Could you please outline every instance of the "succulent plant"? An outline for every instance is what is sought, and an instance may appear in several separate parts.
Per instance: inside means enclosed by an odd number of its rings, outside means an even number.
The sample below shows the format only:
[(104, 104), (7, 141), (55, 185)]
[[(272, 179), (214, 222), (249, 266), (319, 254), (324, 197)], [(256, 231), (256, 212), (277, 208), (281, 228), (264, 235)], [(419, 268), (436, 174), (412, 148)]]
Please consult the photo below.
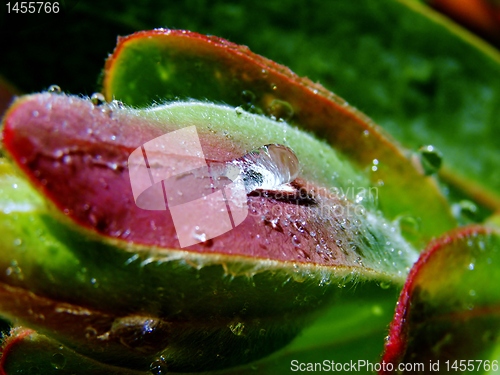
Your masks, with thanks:
[[(288, 68), (222, 38), (179, 29), (154, 29), (120, 37), (113, 53), (106, 60), (99, 93), (88, 96), (65, 94), (58, 86), (16, 98), (4, 113), (1, 130), (0, 167), (0, 228), (2, 248), (0, 268), (0, 314), (6, 322), (0, 373), (80, 374), (249, 373), (281, 373), (318, 370), (377, 372), (410, 372), (424, 365), (423, 371), (478, 371), (484, 373), (498, 371), (498, 260), (500, 248), (499, 209), (500, 177), (496, 170), (500, 156), (498, 140), (500, 83), (491, 79), (500, 71), (500, 54), (417, 3), (386, 0), (377, 5), (366, 1), (360, 9), (343, 0), (310, 8), (316, 22), (299, 29), (291, 47), (284, 42), (285, 27), (272, 22), (273, 15), (294, 13), (272, 2), (252, 7), (217, 3), (210, 12), (232, 11), (265, 16), (255, 22), (269, 25), (258, 36), (241, 26), (205, 26), (201, 10), (186, 21), (190, 29), (232, 31), (237, 39), (290, 63), (293, 69), (318, 78), (371, 115), (376, 122), (320, 84), (299, 76)], [(340, 37), (351, 31), (360, 39), (357, 47)], [(335, 28), (322, 14), (334, 10)], [(276, 51), (267, 42), (282, 40)], [(341, 52), (350, 51), (350, 59), (339, 59)], [(387, 22), (398, 20), (396, 31)], [(165, 135), (175, 140), (164, 146)], [(196, 138), (178, 138), (189, 133)]]

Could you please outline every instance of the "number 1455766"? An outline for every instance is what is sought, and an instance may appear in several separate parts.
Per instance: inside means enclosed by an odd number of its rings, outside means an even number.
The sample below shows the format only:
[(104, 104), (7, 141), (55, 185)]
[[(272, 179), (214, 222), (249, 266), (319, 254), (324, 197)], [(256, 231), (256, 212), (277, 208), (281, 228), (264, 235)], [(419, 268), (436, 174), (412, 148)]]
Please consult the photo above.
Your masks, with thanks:
[(9, 2), (6, 4), (7, 8), (7, 13), (14, 13), (18, 14), (19, 13), (23, 14), (28, 13), (58, 13), (60, 9), (59, 2)]

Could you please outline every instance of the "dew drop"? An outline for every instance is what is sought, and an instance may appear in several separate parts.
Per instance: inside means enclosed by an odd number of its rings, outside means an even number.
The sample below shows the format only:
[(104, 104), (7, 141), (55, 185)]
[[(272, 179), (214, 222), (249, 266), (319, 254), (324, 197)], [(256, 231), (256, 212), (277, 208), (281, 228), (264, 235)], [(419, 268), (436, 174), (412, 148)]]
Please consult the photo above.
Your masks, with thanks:
[(295, 246), (299, 246), (301, 242), (299, 238), (295, 235), (293, 235), (292, 238), (292, 242)]
[(233, 334), (237, 336), (241, 336), (244, 335), (245, 325), (245, 324), (241, 322), (236, 322), (238, 323), (232, 323), (228, 326)]
[(458, 203), (459, 204), (454, 204), (452, 208), (455, 215), (458, 219), (473, 220), (476, 218), (477, 213), (478, 209), (476, 205), (472, 202), (468, 200), (463, 200)]
[(441, 166), (442, 162), (442, 155), (433, 145), (427, 145), (422, 147), (418, 150), (420, 159), (420, 162), (423, 169), (425, 175), (431, 175), (437, 172)]
[(388, 282), (380, 282), (379, 286), (380, 286), (381, 289), (387, 289), (392, 285)]
[(122, 101), (116, 100), (112, 100), (110, 104), (110, 107), (113, 109), (123, 109), (124, 107), (124, 103)]
[(55, 94), (60, 94), (62, 92), (61, 88), (57, 85), (53, 85), (49, 86), (49, 87), (47, 91), (50, 93)]
[(235, 113), (238, 115), (236, 116), (241, 116), (244, 112), (243, 108), (240, 106), (239, 106), (235, 108)]
[(93, 104), (97, 106), (99, 106), (105, 103), (106, 101), (104, 95), (101, 93), (93, 93), (90, 99)]
[(51, 360), (51, 364), (53, 367), (53, 368), (58, 370), (64, 368), (66, 364), (66, 357), (61, 353), (55, 353), (54, 355), (53, 353)]
[(167, 374), (168, 371), (167, 366), (164, 359), (160, 357), (160, 358), (152, 362), (150, 365), (149, 372), (150, 370), (151, 375), (163, 375)]
[(207, 234), (203, 231), (201, 230), (199, 226), (195, 226), (194, 231), (193, 229), (192, 235), (193, 239), (194, 239), (200, 242), (205, 242), (207, 239)]
[(281, 185), (287, 184), (295, 179), (299, 172), (299, 162), (297, 157), (291, 149), (285, 146), (276, 144), (267, 145), (255, 150), (232, 162), (234, 165), (238, 166), (241, 172), (247, 193), (258, 189), (267, 190), (271, 190), (275, 189)]
[(241, 97), (244, 102), (245, 103), (250, 104), (254, 102), (256, 98), (255, 94), (250, 90), (243, 90), (241, 93)]
[(288, 102), (278, 99), (274, 99), (271, 103), (268, 108), (268, 114), (278, 120), (285, 121), (289, 121), (293, 117), (294, 113), (293, 107)]
[(408, 235), (414, 235), (418, 234), (420, 227), (419, 223), (415, 217), (410, 216), (406, 215), (408, 216), (403, 216), (399, 218), (398, 223), (402, 233)]
[(94, 327), (90, 326), (87, 326), (85, 329), (85, 337), (88, 339), (92, 339), (98, 336), (98, 332), (97, 331)]

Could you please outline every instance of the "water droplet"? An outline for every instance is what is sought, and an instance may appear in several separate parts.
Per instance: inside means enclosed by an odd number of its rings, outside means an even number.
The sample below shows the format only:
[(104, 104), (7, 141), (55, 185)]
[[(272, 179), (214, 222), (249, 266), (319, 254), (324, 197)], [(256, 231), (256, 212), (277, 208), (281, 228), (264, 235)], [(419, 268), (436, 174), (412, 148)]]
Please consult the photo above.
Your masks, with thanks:
[(11, 261), (10, 265), (6, 270), (5, 272), (7, 276), (10, 276), (18, 279), (19, 280), (24, 280), (24, 275), (21, 268), (19, 266), (17, 261), (16, 260), (12, 260), (14, 261)]
[(65, 356), (61, 353), (55, 353), (54, 355), (53, 353), (51, 360), (51, 364), (54, 368), (59, 370), (64, 368), (66, 364), (66, 360)]
[(167, 365), (165, 361), (161, 356), (160, 358), (154, 361), (150, 364), (150, 368), (149, 370), (152, 375), (163, 375), (167, 374), (168, 370)]
[(240, 322), (235, 322), (237, 323), (232, 323), (228, 326), (233, 334), (237, 336), (241, 336), (244, 335), (245, 325), (244, 323)]
[(104, 95), (100, 93), (93, 93), (90, 99), (93, 104), (97, 106), (99, 106), (105, 103), (106, 101)]
[(425, 175), (432, 175), (438, 171), (442, 163), (442, 155), (435, 147), (431, 145), (427, 145), (422, 147), (418, 150), (420, 158), (420, 162), (423, 169)]
[(474, 220), (476, 217), (478, 209), (476, 205), (472, 202), (468, 200), (462, 200), (457, 204), (453, 205), (453, 210), (457, 218), (460, 218), (468, 220)]
[(297, 176), (299, 172), (299, 162), (297, 157), (291, 149), (285, 146), (276, 144), (267, 145), (255, 150), (232, 162), (234, 165), (238, 166), (242, 175), (247, 193), (257, 189), (268, 190), (273, 190), (294, 180)]
[(22, 239), (18, 238), (16, 238), (15, 240), (14, 238), (13, 245), (16, 246), (20, 246), (22, 243)]
[(50, 93), (56, 94), (60, 94), (62, 92), (61, 88), (57, 85), (53, 85), (49, 86), (49, 87), (47, 91)]
[(125, 107), (123, 102), (118, 100), (112, 100), (110, 104), (110, 107), (113, 109), (123, 109)]
[(85, 329), (85, 337), (88, 339), (92, 339), (98, 336), (98, 332), (97, 331), (94, 327), (90, 326), (87, 326)]
[(268, 108), (268, 114), (278, 120), (285, 121), (289, 121), (293, 117), (294, 113), (293, 107), (287, 102), (279, 99), (274, 99), (271, 103)]
[(392, 285), (388, 282), (380, 282), (379, 286), (383, 289), (387, 289)]
[(243, 108), (240, 106), (239, 106), (235, 108), (235, 113), (236, 111), (237, 116), (241, 116), (244, 112)]
[(292, 238), (292, 242), (295, 246), (299, 246), (301, 242), (299, 238), (295, 235), (293, 235)]
[(244, 102), (245, 103), (250, 104), (254, 102), (256, 98), (255, 94), (252, 91), (248, 90), (243, 90), (241, 94), (242, 99)]
[(470, 264), (469, 262), (468, 269), (472, 271), (472, 269), (473, 271), (475, 267), (474, 263), (471, 262)]
[(419, 231), (420, 227), (419, 223), (415, 217), (410, 216), (406, 215), (399, 218), (398, 223), (402, 233), (408, 235), (417, 235)]

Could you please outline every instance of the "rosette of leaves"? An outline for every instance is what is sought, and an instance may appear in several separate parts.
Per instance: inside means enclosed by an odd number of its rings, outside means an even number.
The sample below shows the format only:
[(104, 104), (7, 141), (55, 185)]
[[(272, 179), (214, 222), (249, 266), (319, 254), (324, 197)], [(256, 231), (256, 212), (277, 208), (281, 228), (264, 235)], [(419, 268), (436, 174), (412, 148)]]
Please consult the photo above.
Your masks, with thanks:
[[(464, 96), (447, 97), (454, 84), (446, 83), (455, 73), (440, 65), (410, 64), (411, 70), (402, 75), (400, 102), (391, 113), (383, 102), (378, 110), (366, 105), (387, 129), (382, 131), (373, 121), (324, 87), (227, 40), (179, 30), (157, 29), (120, 38), (113, 54), (107, 59), (102, 82), (103, 101), (97, 94), (90, 98), (68, 95), (55, 91), (19, 97), (3, 115), (0, 190), (2, 244), (0, 310), (13, 329), (5, 335), (0, 365), (3, 373), (53, 373), (134, 374), (213, 371), (222, 373), (283, 372), (327, 359), (329, 364), (361, 359), (375, 365), (380, 360), (397, 370), (399, 364), (474, 358), (490, 364), (473, 370), (490, 371), (496, 358), (497, 322), (496, 262), (499, 234), (493, 217), (487, 226), (458, 226), (482, 221), (498, 208), (498, 176), (487, 169), (499, 159), (492, 135), (498, 127), (493, 102), (487, 104), (490, 121), (483, 124), (484, 149), (475, 151), (477, 163), (461, 158), (469, 124), (467, 108), (446, 115), (456, 121), (457, 130), (450, 141), (445, 128), (445, 110), (468, 99)], [(181, 250), (171, 217), (163, 211), (143, 211), (135, 205), (129, 180), (127, 160), (131, 152), (149, 140), (175, 130), (195, 125), (207, 161), (229, 163), (267, 144), (282, 144), (295, 152), (301, 169), (284, 196), (272, 188), (248, 193), (249, 216), (241, 225), (218, 237)], [(410, 35), (408, 23), (419, 23), (430, 33), (439, 29), (452, 61), (459, 46), (482, 60), (485, 72), (498, 72), (496, 51), (475, 49), (446, 25), (398, 2), (387, 1), (387, 14), (369, 15), (371, 7), (355, 13), (379, 23), (394, 12), (400, 16), (402, 33)], [(296, 69), (318, 74), (327, 85), (336, 75), (333, 67), (324, 72), (314, 59), (332, 52), (320, 52), (301, 57)], [(438, 145), (446, 159), (436, 178), (441, 156), (429, 145), (414, 153), (393, 139), (388, 130), (407, 148), (428, 139)], [(430, 104), (415, 82), (434, 86), (437, 103)], [(428, 112), (405, 121), (411, 99), (418, 108), (428, 106)], [(478, 83), (469, 90), (480, 92), (487, 83), (492, 93), (499, 88), (475, 72)], [(361, 104), (380, 99), (365, 83)], [(396, 311), (383, 357), (384, 338), (395, 305)], [(351, 7), (338, 1), (337, 10), (347, 18)], [(460, 59), (460, 68), (468, 74), (475, 69)], [(278, 28), (269, 27), (267, 38), (279, 35)], [(473, 342), (473, 350), (465, 349), (463, 342)], [(372, 90), (389, 88), (377, 82)], [(402, 288), (400, 300), (396, 306), (397, 291)], [(314, 29), (305, 33), (314, 40)]]

